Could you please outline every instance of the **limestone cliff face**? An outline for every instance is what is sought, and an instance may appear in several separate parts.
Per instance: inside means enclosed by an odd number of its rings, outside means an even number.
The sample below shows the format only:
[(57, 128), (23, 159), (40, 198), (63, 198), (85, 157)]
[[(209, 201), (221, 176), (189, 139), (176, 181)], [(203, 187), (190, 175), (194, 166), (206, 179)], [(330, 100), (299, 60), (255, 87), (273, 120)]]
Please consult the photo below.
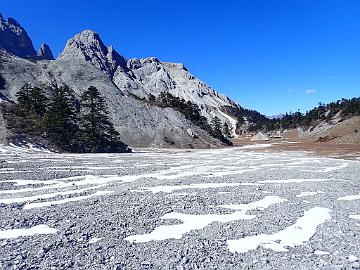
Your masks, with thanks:
[(30, 58), (36, 56), (37, 54), (35, 50), (31, 40), (24, 28), (22, 28), (20, 24), (15, 20), (9, 17), (7, 21), (0, 15), (0, 47), (15, 55), (26, 58)]
[(177, 63), (162, 62), (154, 57), (139, 59), (131, 59), (127, 60), (122, 56), (116, 52), (112, 46), (106, 47), (98, 34), (89, 30), (85, 30), (69, 40), (59, 58), (59, 60), (67, 60), (76, 59), (88, 62), (108, 75), (115, 85), (125, 94), (129, 94), (134, 95), (140, 98), (146, 98), (151, 94), (157, 96), (162, 92), (168, 92), (175, 96), (182, 98), (198, 105), (202, 113), (209, 121), (216, 116), (220, 118), (223, 123), (227, 122), (234, 132), (235, 130), (237, 121), (230, 116), (220, 111), (222, 106), (235, 106), (234, 102), (224, 95), (219, 93), (194, 76), (187, 70), (183, 64)]
[(0, 14), (0, 48), (1, 48), (17, 56), (30, 59), (45, 60), (53, 60), (54, 58), (50, 48), (48, 45), (44, 44), (41, 46), (38, 53), (35, 50), (32, 41), (25, 30), (17, 21), (12, 18), (8, 18), (6, 21)]
[(118, 68), (127, 72), (126, 59), (115, 51), (112, 46), (106, 47), (100, 38), (98, 34), (93, 31), (89, 30), (85, 30), (67, 41), (65, 48), (60, 55), (59, 60), (70, 60), (74, 59), (86, 61), (90, 63), (102, 71), (106, 73), (111, 77), (112, 77)]
[(229, 98), (217, 92), (195, 77), (181, 64), (162, 62), (156, 58), (134, 59), (128, 60), (122, 56), (111, 46), (106, 46), (96, 32), (89, 30), (83, 31), (67, 41), (65, 48), (58, 58), (52, 61), (53, 55), (48, 45), (43, 44), (37, 54), (27, 33), (18, 23), (11, 19), (7, 21), (1, 17), (0, 22), (1, 35), (0, 52), (0, 75), (5, 81), (4, 89), (0, 90), (5, 99), (16, 100), (16, 94), (25, 83), (47, 87), (48, 85), (65, 83), (70, 86), (78, 97), (91, 85), (96, 86), (106, 99), (110, 114), (116, 128), (119, 132), (123, 141), (131, 146), (195, 147), (202, 148), (221, 146), (220, 142), (186, 119), (184, 115), (170, 108), (160, 108), (139, 100), (152, 94), (156, 96), (163, 92), (169, 92), (174, 95), (197, 104), (201, 110), (202, 114), (210, 120), (217, 115), (222, 121), (230, 123), (230, 127), (236, 124), (236, 120), (220, 111), (221, 106), (236, 106)]

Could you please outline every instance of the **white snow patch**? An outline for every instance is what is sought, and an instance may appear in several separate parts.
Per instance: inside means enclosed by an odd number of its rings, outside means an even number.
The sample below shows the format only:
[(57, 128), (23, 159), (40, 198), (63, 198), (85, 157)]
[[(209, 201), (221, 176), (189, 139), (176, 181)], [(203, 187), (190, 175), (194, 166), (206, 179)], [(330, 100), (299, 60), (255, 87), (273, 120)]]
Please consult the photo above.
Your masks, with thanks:
[(300, 171), (309, 172), (322, 172), (326, 173), (337, 170), (342, 169), (348, 166), (348, 163), (344, 163), (342, 164), (337, 166), (325, 167), (324, 168), (319, 170), (307, 169), (303, 169)]
[[(153, 241), (154, 240), (181, 239), (183, 235), (193, 230), (199, 230), (204, 228), (214, 222), (226, 223), (233, 221), (251, 219), (255, 218), (255, 215), (248, 215), (246, 212), (253, 209), (264, 209), (272, 204), (280, 202), (284, 200), (283, 198), (277, 199), (269, 199), (266, 197), (259, 201), (248, 204), (248, 207), (246, 204), (242, 205), (237, 205), (237, 208), (241, 211), (236, 211), (231, 214), (215, 214), (193, 215), (174, 212), (169, 213), (163, 216), (162, 219), (175, 219), (183, 221), (181, 224), (169, 225), (163, 225), (156, 228), (150, 233), (141, 235), (135, 235), (125, 238), (126, 241), (140, 243)], [(222, 207), (229, 208), (233, 207), (233, 205), (229, 206), (220, 206)]]
[(304, 216), (299, 218), (296, 223), (276, 233), (270, 235), (266, 234), (261, 234), (244, 238), (237, 240), (227, 240), (229, 251), (232, 252), (245, 253), (251, 250), (256, 250), (259, 246), (279, 252), (286, 252), (291, 247), (302, 245), (312, 237), (316, 232), (317, 227), (322, 224), (331, 219), (330, 210), (326, 208), (318, 207), (314, 207), (304, 213)]
[(139, 187), (139, 189), (132, 191), (139, 192), (148, 192), (157, 193), (162, 192), (169, 193), (173, 192), (177, 190), (190, 189), (202, 189), (221, 188), (225, 187), (246, 186), (258, 186), (261, 184), (253, 183), (202, 183), (200, 184), (194, 184), (175, 186), (165, 186), (145, 187)]
[(281, 180), (283, 179), (273, 180), (269, 180), (259, 181), (256, 183), (267, 184), (275, 184), (290, 183), (294, 183), (311, 182), (318, 182), (325, 181), (336, 180), (334, 179), (330, 179), (327, 178), (323, 179), (287, 179)]
[(12, 229), (0, 231), (0, 239), (8, 239), (15, 238), (23, 236), (30, 236), (38, 234), (53, 234), (57, 233), (58, 230), (57, 230), (46, 225), (39, 225), (26, 229)]
[(349, 215), (349, 217), (353, 219), (360, 220), (360, 215)]
[(345, 164), (342, 164), (338, 166), (331, 167), (327, 167), (322, 171), (325, 172), (329, 172), (340, 169), (344, 168), (348, 166), (348, 163), (343, 163)]
[(272, 144), (251, 144), (253, 145), (248, 145), (239, 147), (239, 148), (244, 149), (252, 149), (263, 148), (267, 148), (272, 146)]
[(99, 185), (101, 186), (97, 186), (80, 189), (68, 191), (58, 192), (51, 193), (45, 194), (36, 195), (27, 197), (20, 197), (5, 199), (0, 199), (0, 203), (8, 204), (25, 202), (30, 201), (34, 201), (40, 199), (45, 199), (52, 198), (58, 196), (63, 196), (68, 195), (81, 193), (86, 191), (102, 187), (105, 185)]
[(97, 191), (96, 193), (84, 196), (81, 196), (64, 199), (62, 200), (45, 202), (33, 203), (26, 204), (23, 209), (28, 209), (39, 208), (44, 207), (57, 205), (64, 204), (69, 202), (73, 202), (83, 200), (97, 196), (100, 196), (113, 193), (113, 191)]
[(58, 181), (54, 180), (41, 181), (39, 180), (27, 180), (18, 179), (14, 180), (6, 180), (1, 182), (14, 183), (16, 183), (13, 185), (17, 186), (32, 185), (43, 184), (47, 185), (60, 183)]
[(322, 193), (325, 193), (321, 191), (318, 192), (302, 192), (299, 194), (295, 196), (298, 197), (305, 197), (315, 195)]
[(288, 200), (277, 196), (266, 196), (266, 197), (258, 201), (253, 202), (246, 204), (235, 204), (221, 205), (220, 207), (229, 209), (236, 210), (248, 211), (254, 209), (258, 209), (263, 210), (271, 206), (271, 205), (287, 201)]
[(359, 200), (360, 200), (360, 194), (356, 195), (350, 195), (342, 197), (340, 197), (336, 200), (346, 201)]
[(313, 253), (316, 255), (329, 255), (330, 253), (326, 251), (317, 250)]
[(260, 168), (254, 168), (250, 169), (246, 169), (232, 170), (227, 171), (223, 170), (215, 171), (210, 172), (209, 175), (204, 175), (205, 178), (217, 177), (228, 176), (226, 175), (242, 174), (246, 172), (252, 172), (257, 170)]
[(354, 262), (358, 261), (358, 257), (354, 256), (355, 255), (350, 255), (348, 258), (350, 262)]
[(91, 244), (95, 243), (103, 239), (104, 238), (100, 238), (94, 237), (95, 238), (91, 238), (88, 243)]
[(0, 144), (0, 152), (2, 153), (4, 153), (9, 152), (4, 148), (6, 147), (2, 144)]
[(194, 196), (198, 194), (196, 192), (192, 193), (180, 192), (182, 193), (173, 193), (167, 196)]
[(25, 152), (33, 151), (38, 152), (52, 153), (51, 151), (46, 148), (39, 145), (38, 145), (28, 142), (23, 141), (21, 145), (16, 145), (12, 143), (9, 143), (9, 145), (11, 148), (15, 148), (17, 150)]

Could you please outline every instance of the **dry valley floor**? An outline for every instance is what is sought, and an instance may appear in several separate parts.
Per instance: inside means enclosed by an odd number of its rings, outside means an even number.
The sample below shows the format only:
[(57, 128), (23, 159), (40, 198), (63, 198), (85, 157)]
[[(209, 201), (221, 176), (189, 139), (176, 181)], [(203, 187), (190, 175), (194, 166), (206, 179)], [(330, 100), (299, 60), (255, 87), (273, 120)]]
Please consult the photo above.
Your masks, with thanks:
[(0, 269), (360, 269), (360, 159), (348, 160), (319, 157), (302, 152), (268, 152), (265, 145), (213, 150), (168, 150), (140, 151), (130, 154), (57, 154), (2, 146), (0, 152)]

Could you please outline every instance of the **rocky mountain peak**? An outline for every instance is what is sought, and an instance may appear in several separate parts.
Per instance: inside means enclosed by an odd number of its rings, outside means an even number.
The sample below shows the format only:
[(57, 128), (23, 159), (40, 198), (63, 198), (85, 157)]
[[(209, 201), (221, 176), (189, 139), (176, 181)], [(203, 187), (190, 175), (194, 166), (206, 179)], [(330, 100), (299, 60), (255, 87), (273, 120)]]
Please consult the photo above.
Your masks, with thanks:
[(53, 54), (50, 48), (47, 44), (42, 44), (37, 54), (40, 59), (50, 60), (54, 60)]
[(9, 16), (8, 21), (9, 24), (18, 28), (22, 28), (19, 22), (16, 20), (10, 17)]
[(59, 58), (61, 60), (70, 60), (77, 59), (86, 61), (105, 72), (112, 77), (118, 67), (126, 70), (126, 59), (120, 55), (114, 50), (112, 46), (106, 47), (97, 33), (91, 30), (86, 30), (76, 35), (67, 42), (64, 50), (61, 54)]
[(23, 58), (32, 58), (38, 56), (35, 50), (32, 42), (24, 28), (14, 19), (10, 18), (6, 20), (0, 15), (0, 48), (4, 49), (8, 52)]

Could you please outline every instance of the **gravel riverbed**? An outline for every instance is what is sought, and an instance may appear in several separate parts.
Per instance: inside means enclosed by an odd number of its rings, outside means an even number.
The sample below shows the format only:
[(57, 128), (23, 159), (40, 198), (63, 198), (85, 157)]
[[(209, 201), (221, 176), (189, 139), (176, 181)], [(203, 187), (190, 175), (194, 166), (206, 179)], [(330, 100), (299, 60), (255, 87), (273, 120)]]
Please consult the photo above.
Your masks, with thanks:
[(213, 150), (139, 150), (129, 154), (59, 154), (1, 146), (0, 151), (0, 269), (274, 269), (360, 269), (360, 161), (336, 159), (315, 156), (305, 152), (271, 152), (261, 146), (244, 148), (238, 147)]

